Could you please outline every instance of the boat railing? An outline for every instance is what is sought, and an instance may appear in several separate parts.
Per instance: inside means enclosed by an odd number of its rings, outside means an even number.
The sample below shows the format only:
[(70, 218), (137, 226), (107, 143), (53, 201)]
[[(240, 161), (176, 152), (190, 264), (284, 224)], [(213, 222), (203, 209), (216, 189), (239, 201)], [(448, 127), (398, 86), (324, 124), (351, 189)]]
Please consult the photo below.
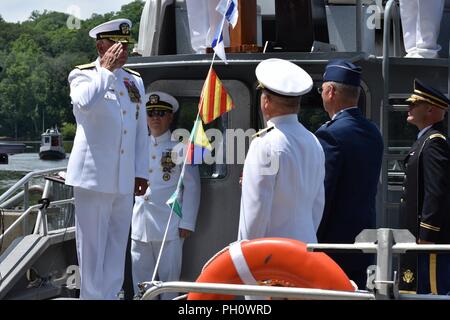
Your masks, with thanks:
[(252, 296), (285, 298), (306, 299), (353, 300), (374, 300), (376, 296), (372, 293), (359, 291), (355, 292), (302, 288), (267, 286), (232, 284), (216, 283), (178, 282), (144, 282), (143, 284), (150, 287), (142, 296), (142, 300), (150, 300), (162, 293), (169, 292), (192, 292), (237, 295), (241, 296), (244, 295)]
[[(395, 229), (382, 228), (363, 230), (357, 237), (354, 244), (308, 244), (306, 248), (310, 251), (334, 251), (338, 250), (351, 251), (358, 251), (367, 254), (376, 254), (376, 264), (373, 269), (368, 268), (368, 275), (367, 288), (372, 289), (376, 295), (376, 299), (423, 299), (425, 295), (405, 295), (400, 293), (398, 288), (399, 280), (399, 275), (394, 265), (394, 257), (409, 252), (417, 252), (450, 253), (450, 244), (417, 244), (416, 239), (409, 230), (401, 229)], [(443, 299), (450, 300), (450, 296), (438, 295), (432, 295), (434, 299)]]
[(16, 221), (11, 224), (0, 237), (0, 242), (17, 226), (23, 222), (25, 218), (29, 216), (31, 212), (38, 212), (38, 215), (36, 225), (40, 227), (34, 229), (33, 234), (38, 234), (44, 236), (48, 235), (49, 230), (48, 225), (48, 221), (46, 217), (47, 208), (52, 207), (58, 207), (64, 205), (73, 203), (74, 197), (69, 199), (61, 200), (51, 202), (48, 207), (44, 205), (40, 204), (35, 205), (31, 206), (18, 217)]
[[(69, 205), (74, 202), (72, 188), (54, 180), (46, 178), (44, 187), (41, 198), (38, 204), (30, 206), (30, 189), (29, 185), (32, 179), (45, 177), (67, 169), (63, 167), (58, 168), (34, 171), (27, 174), (0, 196), (0, 210), (5, 209), (10, 200), (16, 198), (18, 194), (23, 194), (23, 207), (18, 216), (0, 237), (0, 244), (3, 244), (4, 239), (9, 236), (10, 241), (17, 237), (11, 234), (20, 224), (23, 228), (21, 234), (24, 236), (32, 233), (46, 236), (49, 231), (49, 225), (51, 225), (51, 230), (58, 230), (73, 226), (73, 206)], [(30, 230), (30, 220), (31, 213), (37, 213), (36, 219), (33, 230)], [(54, 207), (58, 209), (56, 218), (49, 222), (49, 218), (54, 218), (55, 216), (49, 216)]]
[[(5, 192), (0, 196), (0, 208), (3, 208), (3, 203), (7, 200), (12, 196), (19, 190), (22, 188), (26, 191), (28, 191), (30, 181), (35, 178), (44, 176), (50, 174), (55, 173), (66, 170), (66, 167), (61, 167), (57, 168), (40, 170), (30, 172), (18, 181)], [(24, 196), (24, 209), (26, 210), (29, 205), (29, 201), (27, 193), (25, 191)]]
[(428, 300), (450, 300), (450, 295), (410, 294), (400, 293), (398, 273), (394, 265), (394, 257), (409, 252), (417, 252), (450, 253), (450, 244), (417, 244), (414, 236), (407, 230), (381, 228), (363, 230), (357, 237), (354, 244), (307, 244), (307, 251), (336, 251), (359, 252), (376, 255), (376, 265), (369, 267), (367, 271), (367, 281), (366, 290), (357, 290), (353, 292), (345, 291), (327, 290), (307, 288), (278, 287), (249, 285), (213, 283), (179, 282), (144, 282), (140, 285), (143, 289), (142, 300), (149, 300), (164, 292), (193, 292), (236, 295), (242, 295), (285, 298), (343, 300), (386, 300), (391, 299), (408, 300), (413, 299)]

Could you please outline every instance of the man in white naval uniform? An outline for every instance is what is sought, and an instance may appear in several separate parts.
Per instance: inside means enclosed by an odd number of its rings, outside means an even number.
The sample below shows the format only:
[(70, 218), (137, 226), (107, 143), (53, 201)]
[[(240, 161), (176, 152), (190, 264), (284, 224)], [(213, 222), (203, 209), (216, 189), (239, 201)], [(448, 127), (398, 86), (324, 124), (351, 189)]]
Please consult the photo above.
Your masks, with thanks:
[(441, 46), (437, 44), (445, 0), (400, 0), (400, 9), (405, 49), (407, 53), (406, 57), (419, 58), (437, 58), (440, 50)]
[(96, 45), (99, 57), (95, 62), (77, 67), (69, 74), (70, 91), (77, 128), (74, 144), (69, 161), (65, 183), (74, 187), (76, 226), (76, 239), (81, 281), (80, 299), (115, 299), (123, 284), (125, 256), (133, 204), (133, 194), (144, 194), (147, 184), (148, 147), (143, 82), (137, 72), (122, 68), (127, 59), (130, 36), (131, 22), (127, 19), (117, 19), (97, 26), (90, 31), (90, 36), (97, 39)]
[[(144, 196), (136, 197), (132, 221), (132, 242), (131, 249), (133, 281), (135, 294), (139, 295), (138, 283), (151, 281), (160, 249), (171, 211), (170, 207), (166, 203), (175, 191), (181, 174), (182, 166), (179, 161), (175, 161), (173, 149), (179, 142), (171, 139), (172, 135), (170, 129), (173, 119), (173, 115), (179, 108), (177, 100), (172, 96), (163, 92), (151, 92), (147, 100), (147, 122), (150, 129), (149, 144), (150, 161), (149, 166), (149, 186)], [(173, 211), (157, 274), (159, 279), (164, 282), (171, 281), (178, 281), (180, 277), (182, 260), (182, 249), (184, 240), (195, 230), (196, 220), (200, 202), (200, 179), (198, 166), (186, 165), (183, 181), (182, 202), (182, 219)], [(166, 293), (161, 295), (161, 299), (165, 300), (172, 299), (178, 295), (177, 293)]]
[(313, 85), (311, 77), (302, 69), (293, 63), (279, 59), (268, 59), (260, 63), (255, 70), (261, 92), (260, 107), (268, 127), (256, 134), (250, 146), (244, 165), (242, 184), (242, 192), (238, 239), (252, 239), (264, 237), (282, 237), (295, 239), (308, 243), (317, 242), (316, 232), (322, 217), (324, 205), (324, 189), (325, 161), (323, 149), (315, 136), (299, 123), (297, 115), (299, 110), (300, 96), (310, 91)]

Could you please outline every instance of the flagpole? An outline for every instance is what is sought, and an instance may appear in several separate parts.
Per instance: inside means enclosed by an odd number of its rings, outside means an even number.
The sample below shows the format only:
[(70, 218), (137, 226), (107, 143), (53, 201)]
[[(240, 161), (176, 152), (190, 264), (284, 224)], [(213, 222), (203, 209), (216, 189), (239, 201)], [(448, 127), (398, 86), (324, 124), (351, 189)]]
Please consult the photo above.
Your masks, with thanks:
[[(167, 236), (170, 224), (173, 214), (173, 206), (171, 206), (171, 210), (169, 216), (169, 217), (164, 234), (161, 246), (155, 266), (154, 272), (153, 273), (151, 282), (153, 283), (155, 281), (157, 270), (158, 270), (162, 253)], [(180, 190), (181, 184), (182, 179), (183, 181), (188, 154), (189, 154), (188, 149), (186, 149), (186, 153), (185, 154), (181, 172), (177, 185), (176, 191), (178, 196)], [(197, 129), (196, 124), (200, 117), (200, 108), (198, 108), (198, 112), (194, 124), (193, 132)], [(187, 142), (187, 148), (193, 143), (193, 137), (192, 132)], [(216, 53), (214, 53), (211, 65), (208, 72), (212, 69), (215, 59)], [(202, 92), (203, 94), (203, 87)]]
[[(165, 242), (166, 242), (168, 232), (170, 224), (173, 214), (173, 210), (174, 206), (172, 205), (168, 220), (164, 234), (161, 246), (155, 266), (151, 282), (154, 283), (162, 254)], [(176, 192), (178, 197), (181, 185), (181, 180), (182, 182), (184, 176), (187, 159), (189, 153), (186, 151), (179, 179), (177, 185)], [(197, 128), (196, 125), (198, 121), (203, 121), (199, 119), (201, 110), (198, 107), (198, 111), (194, 125), (194, 132)], [(215, 50), (214, 52), (210, 67), (208, 71), (207, 79), (215, 61), (216, 55)], [(222, 34), (225, 22), (225, 16), (224, 14), (220, 28), (219, 39), (221, 34)], [(187, 143), (188, 148), (193, 142), (193, 137), (192, 132)], [(227, 7), (231, 4), (231, 0), (227, 0)], [(201, 96), (201, 100), (203, 92), (205, 84), (202, 89)]]

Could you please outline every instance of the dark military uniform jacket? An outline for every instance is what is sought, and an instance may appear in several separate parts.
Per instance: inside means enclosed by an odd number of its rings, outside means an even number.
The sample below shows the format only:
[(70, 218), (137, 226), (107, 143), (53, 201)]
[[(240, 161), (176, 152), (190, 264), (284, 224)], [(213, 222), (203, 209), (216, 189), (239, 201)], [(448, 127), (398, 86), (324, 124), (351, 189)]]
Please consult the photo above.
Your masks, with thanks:
[[(326, 159), (325, 194), (325, 205), (323, 217), (317, 233), (318, 241), (322, 243), (353, 243), (357, 235), (364, 229), (372, 229), (376, 227), (376, 217), (375, 202), (382, 160), (383, 142), (379, 129), (371, 122), (364, 117), (359, 108), (350, 108), (342, 111), (332, 120), (321, 126), (315, 133), (324, 150)], [(372, 263), (372, 257), (368, 255), (356, 255), (345, 253), (328, 253), (360, 288), (364, 290), (366, 279), (366, 267)]]
[[(403, 187), (400, 210), (400, 227), (408, 230), (418, 239), (441, 244), (450, 243), (450, 147), (444, 133), (444, 124), (440, 122), (435, 124), (429, 129), (414, 143), (404, 161), (404, 165), (406, 174)], [(400, 288), (409, 291), (416, 291), (416, 254), (407, 254), (401, 257), (400, 276)]]
[(401, 200), (401, 221), (402, 227), (409, 229), (417, 239), (425, 240), (436, 243), (450, 243), (450, 148), (445, 136), (443, 133), (444, 129), (443, 123), (441, 122), (435, 124), (420, 137), (412, 147), (404, 162), (406, 176), (404, 181), (403, 194)]

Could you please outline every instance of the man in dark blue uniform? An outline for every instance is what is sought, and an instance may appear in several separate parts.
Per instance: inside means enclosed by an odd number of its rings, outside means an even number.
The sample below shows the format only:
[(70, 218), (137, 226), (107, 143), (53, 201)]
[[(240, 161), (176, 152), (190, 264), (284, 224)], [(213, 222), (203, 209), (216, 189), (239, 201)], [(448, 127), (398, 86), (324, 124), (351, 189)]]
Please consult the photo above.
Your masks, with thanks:
[[(410, 104), (407, 121), (416, 126), (420, 130), (417, 140), (412, 147), (404, 161), (406, 177), (404, 182), (400, 213), (402, 227), (410, 230), (416, 238), (419, 244), (450, 244), (450, 148), (444, 132), (444, 118), (450, 101), (443, 94), (415, 79), (414, 86), (414, 93), (407, 100)], [(416, 276), (414, 263), (408, 267), (408, 258), (402, 258), (406, 263), (401, 263), (400, 276), (400, 285), (402, 289), (409, 285), (414, 285), (417, 279), (417, 293), (450, 294), (450, 254), (423, 253), (418, 256), (417, 272)], [(415, 291), (413, 286), (409, 291)]]
[[(317, 130), (316, 134), (324, 150), (326, 159), (325, 194), (325, 205), (323, 217), (317, 233), (318, 241), (322, 243), (354, 243), (356, 236), (364, 229), (371, 229), (376, 227), (376, 195), (381, 166), (383, 149), (383, 142), (379, 129), (371, 122), (365, 118), (357, 105), (359, 99), (360, 89), (361, 68), (345, 60), (333, 60), (327, 65), (323, 78), (323, 83), (319, 91), (321, 93), (325, 111), (329, 114), (331, 119)], [(364, 289), (366, 284), (366, 270), (374, 258), (368, 255), (344, 253), (334, 254), (328, 254), (335, 260), (360, 289)]]

